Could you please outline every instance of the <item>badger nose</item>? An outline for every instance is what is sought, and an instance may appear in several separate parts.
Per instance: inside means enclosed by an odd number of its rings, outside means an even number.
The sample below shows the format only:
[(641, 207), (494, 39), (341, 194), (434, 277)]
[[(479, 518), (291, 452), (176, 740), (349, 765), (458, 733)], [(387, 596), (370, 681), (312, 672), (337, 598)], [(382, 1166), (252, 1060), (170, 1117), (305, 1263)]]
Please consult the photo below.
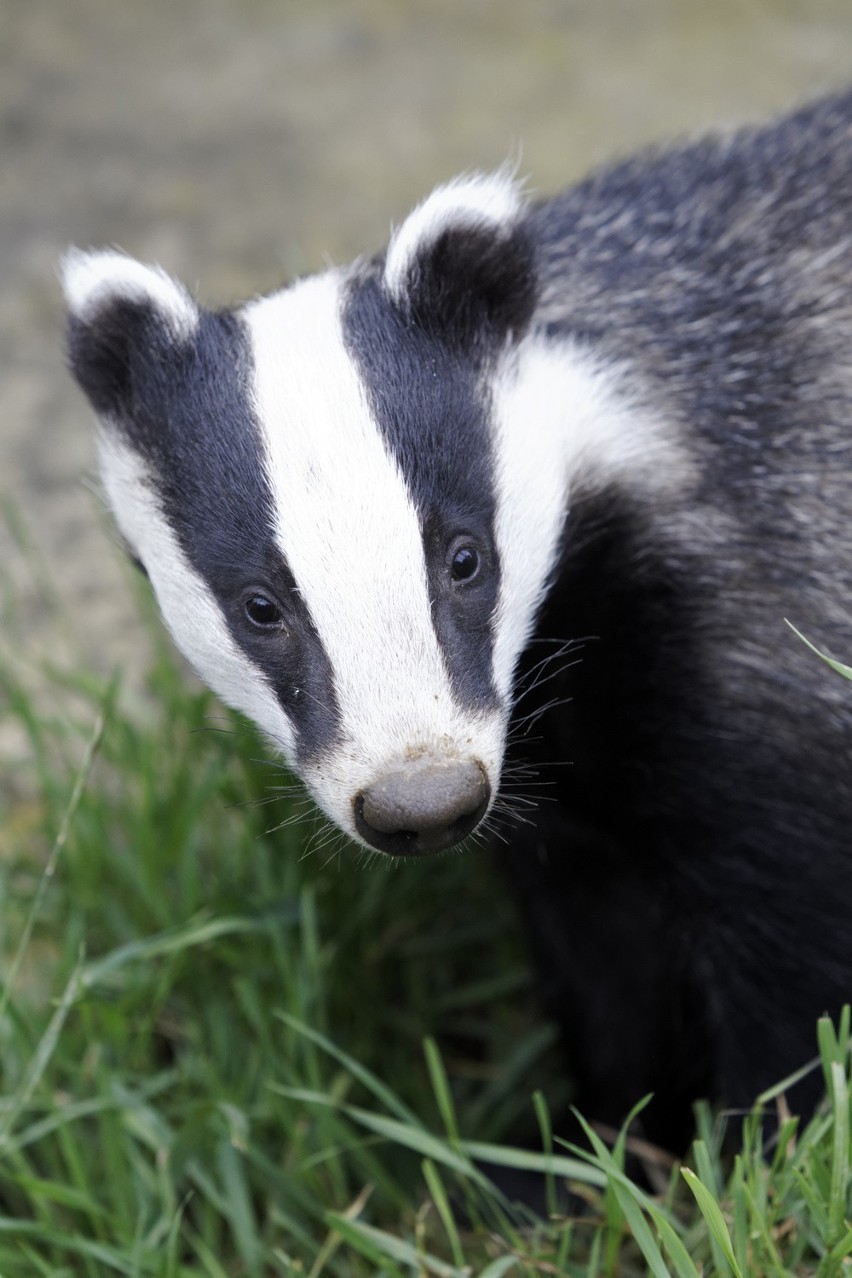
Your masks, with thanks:
[(408, 762), (403, 766), (378, 778), (357, 796), (354, 803), (355, 824), (359, 834), (370, 846), (391, 855), (425, 855), (451, 847), (474, 829), (486, 811), (490, 795), (490, 787), (482, 765), (475, 761), (441, 761), (425, 757)]

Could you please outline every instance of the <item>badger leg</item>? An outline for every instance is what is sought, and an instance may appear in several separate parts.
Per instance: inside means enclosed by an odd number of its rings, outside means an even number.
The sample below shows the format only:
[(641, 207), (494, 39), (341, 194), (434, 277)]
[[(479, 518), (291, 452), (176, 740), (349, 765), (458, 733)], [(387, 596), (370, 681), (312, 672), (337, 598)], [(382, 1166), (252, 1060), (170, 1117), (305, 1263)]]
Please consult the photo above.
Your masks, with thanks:
[(576, 1088), (574, 1103), (586, 1119), (618, 1128), (634, 1103), (653, 1092), (653, 1098), (641, 1118), (642, 1135), (667, 1150), (682, 1153), (693, 1131), (692, 1099), (712, 1093), (714, 1068), (702, 1002), (684, 958), (665, 891), (646, 871), (626, 876), (620, 856), (618, 873), (612, 873), (613, 853), (591, 830), (580, 830), (560, 814), (541, 814), (536, 829), (520, 834), (500, 856), (526, 924), (545, 1006), (561, 1028), (571, 1076)]

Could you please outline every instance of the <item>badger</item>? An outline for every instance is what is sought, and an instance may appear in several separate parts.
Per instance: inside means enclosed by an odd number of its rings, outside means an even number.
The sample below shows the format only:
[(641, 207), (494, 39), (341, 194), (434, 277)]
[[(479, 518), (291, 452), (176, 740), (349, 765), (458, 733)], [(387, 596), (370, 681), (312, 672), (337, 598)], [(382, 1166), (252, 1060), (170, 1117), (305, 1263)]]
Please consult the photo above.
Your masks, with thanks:
[[(321, 811), (357, 844), (395, 858), (436, 853), (479, 831), (494, 836), (535, 954), (543, 997), (563, 1028), (580, 1107), (590, 1118), (615, 1123), (647, 1092), (646, 1133), (672, 1150), (688, 1141), (696, 1097), (739, 1108), (812, 1057), (815, 1019), (852, 997), (852, 692), (784, 623), (790, 617), (817, 646), (849, 659), (852, 643), (852, 93), (821, 100), (765, 125), (643, 152), (610, 165), (553, 199), (532, 200), (510, 171), (463, 176), (433, 191), (393, 232), (387, 249), (226, 310), (206, 311), (167, 273), (116, 251), (71, 251), (63, 266), (71, 369), (98, 416), (103, 488), (131, 554), (145, 569), (177, 646), (220, 697), (256, 722), (300, 778)], [(819, 1099), (814, 1073), (793, 1094), (804, 1109)], [(533, 774), (550, 800), (528, 807)]]

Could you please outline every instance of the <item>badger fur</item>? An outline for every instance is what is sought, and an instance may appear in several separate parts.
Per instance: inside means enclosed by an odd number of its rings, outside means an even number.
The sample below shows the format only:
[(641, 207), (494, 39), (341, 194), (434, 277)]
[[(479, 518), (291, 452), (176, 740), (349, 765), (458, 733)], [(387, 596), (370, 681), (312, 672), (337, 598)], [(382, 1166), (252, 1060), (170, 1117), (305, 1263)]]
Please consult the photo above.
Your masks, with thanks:
[[(582, 1110), (611, 1123), (649, 1091), (648, 1134), (674, 1148), (688, 1139), (691, 1101), (704, 1095), (737, 1108), (811, 1056), (815, 1018), (852, 996), (852, 693), (783, 623), (788, 616), (839, 658), (852, 655), (852, 499), (852, 95), (816, 103), (771, 125), (621, 161), (554, 199), (531, 204), (509, 175), (463, 177), (433, 192), (395, 231), (387, 251), (223, 312), (206, 312), (168, 275), (115, 252), (71, 252), (64, 266), (72, 369), (99, 416), (102, 479), (122, 535), (147, 572), (174, 640), (213, 690), (256, 721), (298, 773), (323, 812), (355, 841), (388, 854), (430, 853), (502, 820), (503, 857), (531, 935), (547, 1000), (564, 1027)], [(552, 800), (512, 826), (500, 810), (518, 759), (550, 783)], [(797, 1100), (815, 1101), (815, 1076)]]

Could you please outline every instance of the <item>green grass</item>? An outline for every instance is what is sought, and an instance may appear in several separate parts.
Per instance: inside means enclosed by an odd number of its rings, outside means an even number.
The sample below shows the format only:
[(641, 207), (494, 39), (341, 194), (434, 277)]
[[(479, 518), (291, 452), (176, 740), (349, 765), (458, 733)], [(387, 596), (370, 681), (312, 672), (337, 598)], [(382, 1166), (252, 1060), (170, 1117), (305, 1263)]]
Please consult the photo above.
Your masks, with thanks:
[[(120, 686), (81, 675), (29, 671), (19, 650), (0, 653), (0, 703), (23, 748), (1, 781), (0, 880), (4, 980), (0, 1003), (0, 1278), (76, 1275), (272, 1276), (451, 1275), (831, 1275), (851, 1273), (849, 1022), (819, 1029), (826, 1106), (803, 1131), (788, 1119), (767, 1149), (757, 1120), (746, 1122), (740, 1155), (726, 1164), (719, 1156), (720, 1124), (704, 1110), (687, 1169), (675, 1168), (653, 1198), (624, 1174), (624, 1139), (610, 1150), (592, 1130), (586, 1152), (563, 1147), (554, 1117), (567, 1104), (551, 1030), (535, 1013), (531, 976), (496, 872), (485, 851), (392, 867), (326, 843), (322, 826), (282, 824), (298, 809), (285, 776), (252, 730), (183, 678), (157, 639), (147, 702), (129, 706)], [(508, 1206), (486, 1174), (501, 1163), (542, 1169), (555, 1212), (545, 1221)], [(559, 1215), (558, 1185), (567, 1178), (587, 1208), (573, 1220)], [(527, 1153), (504, 1144), (538, 1131), (543, 1154)]]

